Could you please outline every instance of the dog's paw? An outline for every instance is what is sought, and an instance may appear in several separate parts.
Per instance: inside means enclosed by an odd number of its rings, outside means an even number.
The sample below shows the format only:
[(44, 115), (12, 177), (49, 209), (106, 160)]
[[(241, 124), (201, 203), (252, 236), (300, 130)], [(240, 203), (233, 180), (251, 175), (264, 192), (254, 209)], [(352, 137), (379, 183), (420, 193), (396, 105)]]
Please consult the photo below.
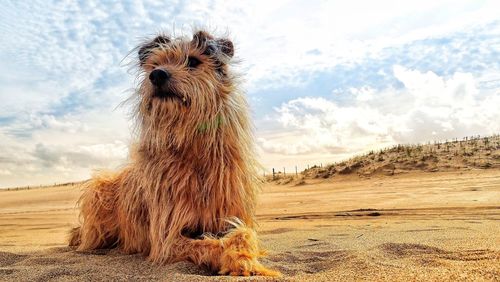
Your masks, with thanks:
[(281, 275), (278, 271), (272, 270), (264, 266), (258, 261), (256, 256), (243, 250), (235, 251), (237, 250), (228, 250), (223, 253), (221, 264), (221, 268), (219, 274), (223, 275), (240, 276), (248, 276), (255, 275), (268, 276), (272, 276), (276, 277)]
[(273, 276), (281, 276), (279, 272), (269, 269), (262, 265), (257, 259), (265, 255), (264, 251), (260, 250), (255, 231), (240, 224), (222, 239), (224, 249), (220, 258), (220, 270), (218, 274), (236, 276), (248, 276), (252, 275)]

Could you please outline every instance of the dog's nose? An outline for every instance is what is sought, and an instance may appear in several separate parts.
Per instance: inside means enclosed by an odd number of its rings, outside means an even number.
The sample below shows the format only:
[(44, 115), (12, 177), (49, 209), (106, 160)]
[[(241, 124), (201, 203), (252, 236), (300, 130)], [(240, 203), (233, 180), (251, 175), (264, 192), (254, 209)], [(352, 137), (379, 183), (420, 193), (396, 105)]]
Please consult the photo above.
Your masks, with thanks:
[(153, 85), (158, 86), (162, 86), (166, 81), (170, 79), (171, 75), (169, 72), (163, 69), (155, 69), (150, 73), (149, 78)]

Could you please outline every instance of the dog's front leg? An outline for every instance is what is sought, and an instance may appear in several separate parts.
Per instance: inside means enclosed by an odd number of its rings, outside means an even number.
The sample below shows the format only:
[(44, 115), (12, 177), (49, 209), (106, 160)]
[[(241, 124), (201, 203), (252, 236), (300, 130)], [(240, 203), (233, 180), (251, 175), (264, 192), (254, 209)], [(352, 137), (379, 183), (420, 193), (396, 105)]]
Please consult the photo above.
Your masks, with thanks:
[(221, 266), (220, 261), (221, 256), (223, 252), (223, 245), (221, 240), (214, 238), (205, 236), (201, 239), (194, 239), (185, 237), (181, 235), (175, 244), (176, 259), (173, 260), (176, 261), (187, 260), (192, 262), (197, 265), (201, 265), (209, 267), (213, 271), (218, 272)]

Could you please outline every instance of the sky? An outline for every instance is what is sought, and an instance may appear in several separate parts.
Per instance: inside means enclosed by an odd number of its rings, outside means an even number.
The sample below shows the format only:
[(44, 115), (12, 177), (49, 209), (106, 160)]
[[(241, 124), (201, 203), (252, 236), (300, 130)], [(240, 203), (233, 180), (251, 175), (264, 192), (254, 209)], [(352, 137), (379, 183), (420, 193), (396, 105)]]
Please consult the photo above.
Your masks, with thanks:
[(135, 59), (131, 50), (144, 40), (161, 31), (189, 36), (194, 27), (205, 27), (216, 34), (229, 36), (236, 47), (234, 70), (242, 75), (252, 113), (259, 159), (268, 171), (272, 168), (294, 170), (295, 164), (301, 170), (309, 165), (330, 163), (361, 153), (401, 143), (415, 143), (500, 133), (500, 1), (494, 1), (244, 1), (64, 1), (35, 0), (31, 1), (2, 1), (0, 15), (0, 187), (52, 184), (87, 179), (95, 169), (118, 168), (126, 162), (129, 144), (133, 141), (131, 131), (130, 106), (121, 103), (131, 95), (136, 84), (134, 70), (129, 63)]

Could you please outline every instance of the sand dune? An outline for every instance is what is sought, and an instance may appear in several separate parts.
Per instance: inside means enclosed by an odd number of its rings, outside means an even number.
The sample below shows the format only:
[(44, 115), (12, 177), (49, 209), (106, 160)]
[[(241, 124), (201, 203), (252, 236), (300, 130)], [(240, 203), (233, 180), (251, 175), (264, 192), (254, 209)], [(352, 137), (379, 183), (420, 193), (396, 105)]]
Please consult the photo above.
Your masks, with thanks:
[[(283, 272), (284, 277), (275, 279), (259, 277), (239, 278), (235, 280), (304, 281), (389, 280), (500, 280), (500, 170), (472, 170), (459, 172), (411, 173), (393, 176), (376, 176), (368, 179), (350, 175), (324, 180), (308, 180), (301, 186), (269, 184), (265, 186), (259, 205), (260, 237), (270, 252), (264, 263)], [(183, 281), (235, 281), (230, 277), (212, 276), (205, 270), (186, 262), (163, 266), (152, 265), (138, 255), (123, 255), (114, 250), (102, 250), (89, 253), (78, 253), (64, 245), (67, 229), (77, 224), (77, 214), (74, 206), (80, 192), (77, 187), (67, 186), (31, 190), (0, 192), (0, 280), (13, 281), (42, 281), (111, 280), (115, 281), (146, 280)]]

